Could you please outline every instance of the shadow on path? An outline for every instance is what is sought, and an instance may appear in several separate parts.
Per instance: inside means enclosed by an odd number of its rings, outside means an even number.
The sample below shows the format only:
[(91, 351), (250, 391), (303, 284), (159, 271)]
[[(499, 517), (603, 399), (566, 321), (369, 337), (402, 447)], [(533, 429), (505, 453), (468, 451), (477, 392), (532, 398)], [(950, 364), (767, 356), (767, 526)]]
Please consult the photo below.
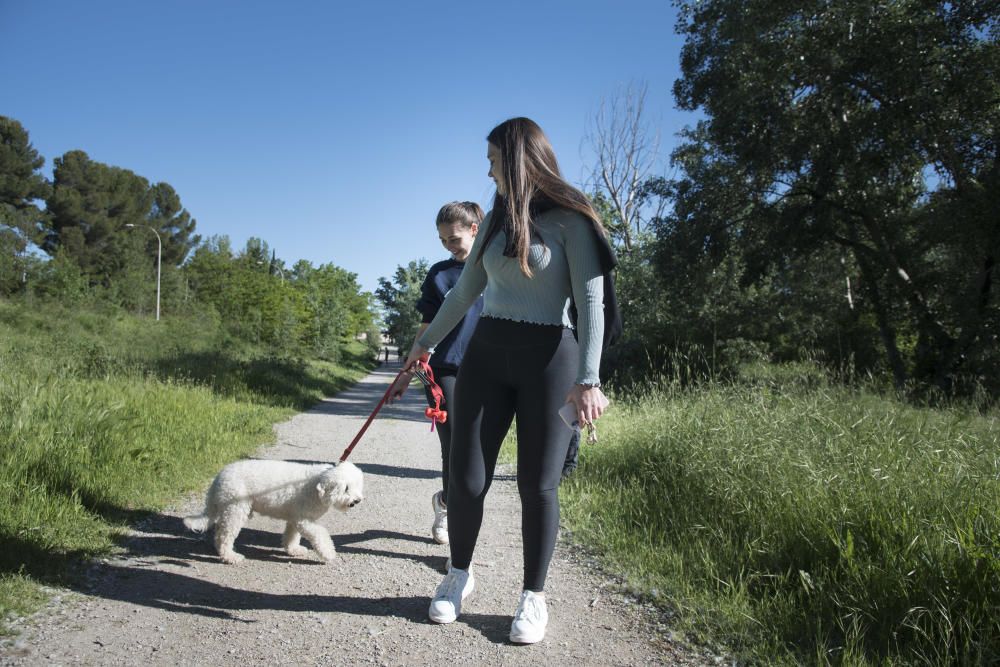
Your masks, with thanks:
[[(142, 533), (128, 538), (122, 562), (105, 564), (101, 568), (101, 576), (83, 588), (88, 595), (180, 612), (241, 620), (231, 611), (263, 609), (321, 612), (341, 612), (360, 615), (397, 616), (416, 622), (426, 622), (427, 596), (369, 598), (371, 597), (273, 594), (233, 588), (192, 576), (155, 569), (160, 564), (197, 569), (197, 563), (220, 564), (208, 535), (196, 535), (187, 530), (179, 517), (159, 514), (142, 523)], [(361, 545), (378, 540), (431, 544), (430, 538), (379, 529), (371, 529), (358, 533), (332, 536), (339, 554), (366, 554), (418, 562), (438, 572), (443, 572), (445, 557), (441, 555), (425, 555), (396, 550), (374, 548)], [(232, 567), (254, 567), (254, 561), (286, 563), (299, 567), (327, 567), (313, 557), (298, 558), (289, 556), (281, 549), (281, 533), (244, 528), (236, 541), (235, 550), (248, 558), (244, 564)]]
[(334, 596), (311, 594), (278, 594), (234, 588), (182, 574), (129, 566), (109, 565), (101, 586), (90, 594), (143, 606), (175, 612), (222, 618), (249, 623), (258, 622), (244, 618), (237, 612), (260, 610), (315, 612), (337, 612), (361, 615), (402, 617), (413, 622), (426, 622), (427, 596), (391, 597)]
[[(395, 478), (416, 479), (441, 479), (441, 471), (387, 465), (375, 463), (356, 463), (357, 467), (367, 475), (372, 475)], [(281, 459), (286, 461), (310, 465), (329, 465), (337, 461), (327, 461), (304, 459)], [(497, 479), (501, 478), (498, 474)]]
[[(167, 564), (197, 571), (199, 563), (219, 564), (210, 540), (187, 531), (179, 517), (156, 514), (143, 523), (142, 533), (127, 540), (129, 549), (123, 561), (102, 565), (100, 575), (85, 588), (88, 595), (173, 612), (225, 619), (248, 624), (261, 622), (242, 613), (263, 610), (317, 613), (340, 613), (363, 616), (400, 618), (414, 623), (427, 624), (428, 595), (374, 597), (361, 595), (283, 594), (235, 588), (207, 580), (200, 575), (163, 571), (158, 567)], [(437, 571), (443, 571), (444, 556), (432, 556), (361, 546), (376, 540), (390, 540), (423, 544), (431, 543), (429, 538), (380, 529), (369, 529), (364, 532), (333, 536), (337, 551), (342, 554), (364, 554), (415, 561)], [(282, 552), (280, 533), (245, 528), (237, 539), (236, 550), (248, 558), (240, 567), (254, 567), (254, 561), (288, 563), (297, 567), (328, 567), (321, 562), (307, 558), (293, 558)], [(460, 622), (477, 631), (492, 642), (506, 643), (510, 616), (482, 614), (464, 614)]]
[[(373, 617), (394, 617), (425, 626), (431, 624), (427, 617), (428, 596), (416, 596), (380, 597), (308, 594), (278, 594), (234, 588), (187, 575), (129, 566), (110, 565), (107, 569), (98, 590), (90, 591), (92, 595), (171, 612), (223, 619), (251, 625), (262, 622), (242, 613), (264, 610), (312, 613), (337, 613)], [(510, 616), (483, 614), (464, 614), (460, 622), (479, 632), (493, 643), (505, 643), (508, 639)]]

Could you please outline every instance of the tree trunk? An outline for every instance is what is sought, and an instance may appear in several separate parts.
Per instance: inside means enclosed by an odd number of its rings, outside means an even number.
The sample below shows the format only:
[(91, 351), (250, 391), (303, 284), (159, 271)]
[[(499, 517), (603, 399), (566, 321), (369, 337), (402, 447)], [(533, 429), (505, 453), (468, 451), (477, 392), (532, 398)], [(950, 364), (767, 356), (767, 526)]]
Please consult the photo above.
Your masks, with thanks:
[(886, 352), (888, 362), (893, 375), (894, 384), (897, 389), (903, 389), (908, 378), (904, 363), (896, 342), (896, 333), (889, 316), (888, 310), (878, 285), (878, 278), (868, 259), (863, 253), (854, 252), (864, 279), (863, 287), (871, 300), (878, 324), (879, 334)]

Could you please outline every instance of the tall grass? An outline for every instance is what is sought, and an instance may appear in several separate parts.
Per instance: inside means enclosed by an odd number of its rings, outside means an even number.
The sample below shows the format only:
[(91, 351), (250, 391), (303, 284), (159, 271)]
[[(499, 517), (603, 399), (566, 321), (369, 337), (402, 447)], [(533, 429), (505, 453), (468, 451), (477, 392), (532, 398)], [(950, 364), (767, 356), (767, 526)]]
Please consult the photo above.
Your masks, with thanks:
[(227, 339), (215, 322), (194, 318), (159, 322), (90, 312), (57, 309), (39, 311), (0, 302), (0, 543), (0, 622), (9, 611), (25, 612), (25, 600), (42, 596), (25, 594), (25, 587), (42, 582), (71, 584), (75, 566), (85, 558), (110, 551), (126, 525), (144, 512), (154, 511), (179, 494), (199, 487), (225, 463), (250, 453), (273, 438), (272, 424), (340, 389), (361, 375), (369, 362), (360, 346), (349, 348), (348, 364), (338, 366), (274, 357)]
[(967, 408), (924, 409), (873, 393), (830, 385), (814, 369), (799, 366), (781, 377), (685, 390), (666, 385), (629, 401), (619, 400), (601, 424), (601, 442), (583, 448), (580, 469), (561, 489), (564, 522), (578, 540), (593, 547), (639, 591), (664, 605), (694, 636), (724, 644), (750, 664), (986, 664), (1000, 661), (1000, 427), (996, 414), (984, 415)]

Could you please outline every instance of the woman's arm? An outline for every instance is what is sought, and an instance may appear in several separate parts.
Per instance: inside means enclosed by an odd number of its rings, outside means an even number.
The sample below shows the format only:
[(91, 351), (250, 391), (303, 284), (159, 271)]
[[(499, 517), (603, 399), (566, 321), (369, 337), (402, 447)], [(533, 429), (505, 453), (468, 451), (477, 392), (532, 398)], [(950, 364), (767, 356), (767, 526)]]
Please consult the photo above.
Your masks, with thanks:
[(571, 287), (578, 314), (576, 325), (579, 348), (579, 368), (574, 386), (567, 396), (567, 402), (575, 403), (581, 423), (590, 423), (602, 415), (608, 403), (600, 388), (600, 377), (599, 373), (604, 331), (604, 315), (603, 308), (604, 282), (601, 267), (596, 232), (590, 220), (582, 216), (575, 216), (565, 227), (565, 246)]
[(604, 317), (603, 306), (604, 286), (596, 235), (591, 222), (582, 216), (576, 215), (565, 226), (565, 247), (571, 287), (578, 314), (576, 325), (580, 352), (577, 384), (600, 385), (599, 373), (604, 331)]

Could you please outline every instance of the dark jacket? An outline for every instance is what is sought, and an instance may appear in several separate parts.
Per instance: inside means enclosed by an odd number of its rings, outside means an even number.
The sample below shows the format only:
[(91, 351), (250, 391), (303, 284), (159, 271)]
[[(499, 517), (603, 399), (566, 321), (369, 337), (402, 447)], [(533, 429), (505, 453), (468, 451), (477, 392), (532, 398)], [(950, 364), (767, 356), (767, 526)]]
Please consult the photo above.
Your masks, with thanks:
[[(423, 323), (430, 323), (438, 311), (447, 294), (458, 281), (465, 263), (452, 259), (448, 259), (434, 264), (430, 268), (421, 287), (421, 296), (416, 307), (421, 314)], [(438, 368), (455, 370), (459, 367), (483, 307), (483, 298), (481, 294), (464, 317), (435, 348), (429, 362), (432, 368)]]
[[(604, 308), (604, 324), (603, 349), (607, 349), (611, 345), (615, 344), (620, 338), (623, 332), (623, 324), (615, 290), (614, 279), (614, 270), (618, 264), (615, 252), (608, 238), (595, 229), (594, 233), (599, 242), (598, 248), (603, 276), (604, 290), (603, 304)], [(573, 321), (577, 321), (578, 315), (575, 303), (571, 300), (569, 314)], [(573, 330), (575, 335), (579, 327)]]

